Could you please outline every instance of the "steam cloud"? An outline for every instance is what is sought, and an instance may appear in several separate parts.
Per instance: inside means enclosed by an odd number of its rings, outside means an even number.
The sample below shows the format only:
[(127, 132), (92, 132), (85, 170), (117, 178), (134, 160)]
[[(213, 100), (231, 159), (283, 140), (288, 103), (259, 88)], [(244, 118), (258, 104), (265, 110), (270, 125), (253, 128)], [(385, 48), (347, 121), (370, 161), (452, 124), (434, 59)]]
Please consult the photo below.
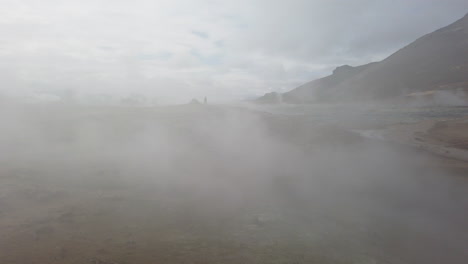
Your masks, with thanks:
[[(333, 128), (304, 124), (303, 120), (293, 121), (276, 116), (235, 108), (198, 105), (156, 108), (84, 108), (68, 105), (42, 105), (30, 106), (4, 105), (0, 114), (3, 121), (0, 138), (2, 174), (23, 178), (36, 183), (29, 190), (46, 190), (69, 197), (88, 197), (101, 210), (110, 214), (109, 225), (132, 225), (155, 229), (172, 227), (200, 237), (212, 236), (239, 243), (258, 245), (271, 243), (281, 245), (298, 245), (315, 257), (322, 254), (335, 261), (366, 258), (390, 261), (400, 259), (430, 263), (439, 258), (458, 263), (466, 256), (467, 236), (462, 233), (468, 200), (460, 198), (467, 188), (456, 179), (428, 165), (432, 160), (408, 150), (365, 141), (354, 135), (337, 131)], [(4, 203), (8, 204), (10, 193), (4, 192)], [(415, 249), (410, 252), (404, 250), (405, 246)], [(9, 240), (2, 238), (1, 247)], [(5, 209), (20, 205), (10, 204)]]

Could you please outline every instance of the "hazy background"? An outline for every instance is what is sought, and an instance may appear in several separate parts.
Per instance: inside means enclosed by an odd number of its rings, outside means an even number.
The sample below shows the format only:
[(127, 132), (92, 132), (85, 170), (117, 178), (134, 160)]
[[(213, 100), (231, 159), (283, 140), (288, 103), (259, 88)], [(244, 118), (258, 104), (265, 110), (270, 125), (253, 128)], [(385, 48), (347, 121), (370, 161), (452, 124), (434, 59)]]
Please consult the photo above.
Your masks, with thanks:
[(289, 1), (244, 0), (234, 1), (186, 0), (131, 1), (101, 0), (66, 1), (52, 0), (0, 0), (0, 66), (1, 90), (3, 94), (35, 100), (79, 99), (84, 101), (103, 103), (122, 100), (143, 100), (153, 103), (173, 103), (184, 102), (194, 97), (208, 96), (214, 102), (249, 98), (271, 91), (287, 91), (298, 85), (329, 73), (336, 66), (344, 64), (356, 65), (382, 59), (416, 38), (459, 19), (468, 11), (468, 2), (461, 0), (438, 1), (422, 0), (373, 1), (369, 0), (345, 1), (328, 0), (304, 1), (295, 0)]
[[(383, 135), (384, 128), (405, 123), (430, 121), (443, 132), (456, 132), (451, 141), (465, 147), (464, 124), (437, 123), (436, 119), (454, 119), (467, 115), (463, 108), (386, 109), (380, 105), (291, 105), (242, 107), (218, 103), (250, 98), (272, 91), (284, 91), (328, 73), (340, 64), (356, 65), (382, 59), (418, 37), (459, 19), (468, 11), (468, 1), (399, 0), (395, 1), (280, 1), (136, 0), (132, 1), (100, 0), (65, 1), (61, 0), (0, 0), (0, 218), (0, 263), (226, 263), (465, 263), (468, 256), (467, 207), (466, 161), (447, 159), (453, 149), (435, 144), (447, 157), (431, 155), (421, 150), (425, 139), (429, 144), (431, 129), (410, 131), (406, 135), (419, 143), (394, 144), (366, 135)], [(209, 104), (166, 105), (159, 107), (123, 107), (119, 105), (147, 105), (185, 103), (195, 97), (201, 101), (206, 95)]]

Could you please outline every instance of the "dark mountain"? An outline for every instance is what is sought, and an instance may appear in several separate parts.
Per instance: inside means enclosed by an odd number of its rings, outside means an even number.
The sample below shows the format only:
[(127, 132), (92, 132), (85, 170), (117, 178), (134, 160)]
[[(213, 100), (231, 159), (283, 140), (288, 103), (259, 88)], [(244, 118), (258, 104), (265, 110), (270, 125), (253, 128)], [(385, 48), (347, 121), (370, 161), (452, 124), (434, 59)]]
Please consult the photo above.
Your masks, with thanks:
[(352, 67), (347, 65), (336, 68), (331, 75), (305, 84), (289, 92), (280, 95), (283, 101), (294, 103), (322, 101), (364, 100), (385, 99), (400, 97), (415, 93), (439, 90), (458, 90), (463, 89), (468, 91), (468, 14), (461, 19), (448, 26), (435, 31), (420, 38), (380, 62), (372, 63), (356, 67)]
[(337, 87), (342, 84), (361, 73), (365, 71), (377, 63), (370, 63), (365, 65), (354, 67), (347, 65), (345, 65), (338, 67), (334, 70), (332, 75), (322, 78), (313, 81), (300, 86), (293, 90), (282, 95), (283, 101), (290, 102), (308, 102), (312, 101), (316, 98), (327, 99), (329, 98), (332, 99), (334, 95), (335, 91), (334, 87)]

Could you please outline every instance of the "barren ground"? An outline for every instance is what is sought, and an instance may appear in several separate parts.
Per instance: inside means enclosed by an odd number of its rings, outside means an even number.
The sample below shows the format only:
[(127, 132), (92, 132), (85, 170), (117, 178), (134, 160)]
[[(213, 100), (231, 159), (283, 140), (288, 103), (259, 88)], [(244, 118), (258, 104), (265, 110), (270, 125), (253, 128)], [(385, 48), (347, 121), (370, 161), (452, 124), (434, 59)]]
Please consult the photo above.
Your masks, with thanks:
[[(432, 155), (414, 149), (368, 140), (333, 126), (306, 125), (300, 118), (285, 118), (238, 109), (201, 106), (185, 106), (154, 109), (119, 109), (97, 108), (84, 110), (67, 107), (31, 107), (2, 116), (10, 119), (1, 136), (2, 153), (0, 171), (0, 263), (16, 264), (51, 263), (129, 264), (146, 263), (466, 263), (468, 240), (466, 220), (468, 201), (468, 166), (464, 161)], [(452, 147), (465, 148), (468, 132), (465, 120), (429, 125), (423, 140), (442, 141)]]

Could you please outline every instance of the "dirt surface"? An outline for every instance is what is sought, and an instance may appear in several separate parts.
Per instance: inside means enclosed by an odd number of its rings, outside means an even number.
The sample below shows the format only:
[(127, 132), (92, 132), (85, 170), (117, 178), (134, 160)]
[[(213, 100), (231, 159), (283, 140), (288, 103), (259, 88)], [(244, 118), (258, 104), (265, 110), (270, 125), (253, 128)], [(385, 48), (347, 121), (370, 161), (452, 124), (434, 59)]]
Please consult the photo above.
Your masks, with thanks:
[(380, 137), (390, 141), (406, 145), (413, 146), (438, 155), (459, 160), (468, 161), (468, 118), (460, 118), (458, 119), (441, 121), (433, 120), (428, 120), (420, 122), (408, 124), (401, 124), (390, 126), (385, 129), (383, 129), (378, 133)]
[[(314, 126), (293, 118), (284, 119), (239, 109), (199, 106), (186, 106), (157, 109), (66, 109), (50, 107), (26, 109), (9, 124), (10, 134), (3, 132), (0, 143), (8, 153), (0, 158), (0, 263), (16, 264), (53, 263), (127, 264), (150, 263), (464, 263), (467, 258), (466, 211), (468, 186), (465, 178), (456, 176), (468, 173), (466, 163), (364, 139), (334, 126)], [(456, 123), (419, 125), (428, 137), (440, 140), (449, 135), (459, 143), (466, 134), (458, 131), (464, 122)]]
[(450, 147), (461, 149), (468, 149), (468, 117), (467, 118), (449, 121), (440, 121), (435, 123), (430, 129), (427, 134), (429, 139), (439, 142)]

